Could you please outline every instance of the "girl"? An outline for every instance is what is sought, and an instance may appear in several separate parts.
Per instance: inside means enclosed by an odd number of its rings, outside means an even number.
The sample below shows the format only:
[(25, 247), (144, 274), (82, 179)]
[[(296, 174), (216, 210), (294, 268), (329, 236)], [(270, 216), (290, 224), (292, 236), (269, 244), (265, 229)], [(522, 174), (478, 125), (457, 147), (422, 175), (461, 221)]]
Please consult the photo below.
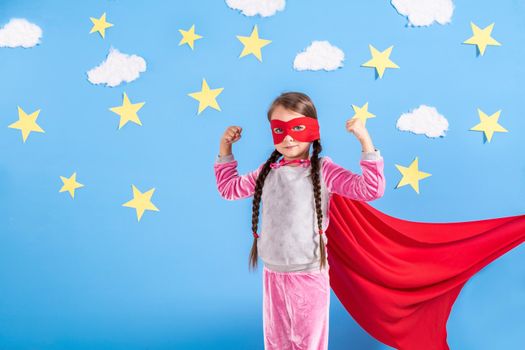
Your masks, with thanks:
[[(250, 256), (251, 267), (256, 266), (258, 254), (264, 262), (263, 279), (263, 303), (264, 341), (266, 349), (327, 349), (330, 286), (351, 316), (374, 338), (398, 350), (449, 350), (446, 325), (453, 304), (462, 288), (471, 277), (494, 260), (525, 241), (525, 215), (520, 215), (461, 222), (426, 223), (403, 220), (383, 213), (366, 203), (382, 196), (385, 188), (382, 158), (361, 122), (355, 118), (346, 122), (346, 127), (362, 144), (361, 175), (355, 174), (333, 163), (329, 157), (319, 157), (321, 150), (319, 130), (314, 106), (306, 94), (286, 93), (277, 98), (271, 106), (268, 115), (276, 149), (266, 162), (250, 173), (239, 176), (230, 145), (240, 139), (242, 128), (235, 126), (229, 127), (222, 137), (220, 152), (214, 165), (217, 184), (220, 194), (230, 200), (254, 196), (252, 222), (254, 241)], [(261, 233), (257, 233), (259, 206), (263, 201)], [(314, 150), (309, 157), (310, 144)]]
[[(336, 164), (328, 157), (319, 157), (322, 150), (316, 110), (310, 98), (303, 93), (289, 92), (281, 95), (274, 100), (267, 113), (275, 148), (268, 160), (253, 171), (243, 175), (237, 173), (237, 163), (232, 154), (232, 144), (241, 138), (242, 127), (229, 126), (221, 138), (219, 154), (215, 161), (214, 167), (218, 191), (224, 199), (233, 200), (253, 196), (252, 230), (254, 239), (250, 255), (250, 267), (256, 267), (258, 256), (263, 262), (263, 316), (265, 349), (328, 349), (330, 288), (326, 230), (329, 223), (329, 208), (330, 196), (334, 193), (358, 201), (370, 201), (382, 197), (385, 187), (384, 162), (379, 150), (375, 149), (370, 136), (362, 121), (356, 118), (346, 121), (346, 129), (355, 135), (362, 147), (362, 157), (360, 163), (362, 175), (358, 175)], [(261, 232), (257, 233), (261, 200), (262, 204)]]

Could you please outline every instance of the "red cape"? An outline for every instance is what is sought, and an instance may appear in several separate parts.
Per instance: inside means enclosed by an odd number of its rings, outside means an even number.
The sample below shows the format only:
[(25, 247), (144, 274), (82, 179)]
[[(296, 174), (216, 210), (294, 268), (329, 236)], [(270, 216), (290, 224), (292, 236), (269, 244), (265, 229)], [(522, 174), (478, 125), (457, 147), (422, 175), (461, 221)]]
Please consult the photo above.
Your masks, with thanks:
[(448, 350), (446, 324), (453, 304), (468, 279), (492, 261), (525, 241), (525, 215), (513, 216), (466, 222), (432, 223), (406, 221), (382, 213), (365, 202), (355, 201), (333, 193), (330, 206), (330, 223), (326, 232), (328, 240), (327, 248), (331, 287), (348, 312), (372, 336), (383, 343), (400, 350)]

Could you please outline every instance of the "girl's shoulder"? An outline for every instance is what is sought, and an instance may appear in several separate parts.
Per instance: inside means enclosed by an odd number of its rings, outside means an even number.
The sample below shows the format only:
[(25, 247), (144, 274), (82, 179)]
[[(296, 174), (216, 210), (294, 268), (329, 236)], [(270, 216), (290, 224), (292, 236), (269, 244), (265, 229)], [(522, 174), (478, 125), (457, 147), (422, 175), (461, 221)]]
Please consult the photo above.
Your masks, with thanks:
[(331, 157), (327, 156), (324, 156), (320, 157), (321, 164), (329, 163), (333, 163), (333, 161)]
[(320, 159), (320, 169), (321, 175), (324, 179), (325, 173), (329, 172), (331, 165), (333, 165), (334, 164), (332, 159), (328, 156), (321, 156)]

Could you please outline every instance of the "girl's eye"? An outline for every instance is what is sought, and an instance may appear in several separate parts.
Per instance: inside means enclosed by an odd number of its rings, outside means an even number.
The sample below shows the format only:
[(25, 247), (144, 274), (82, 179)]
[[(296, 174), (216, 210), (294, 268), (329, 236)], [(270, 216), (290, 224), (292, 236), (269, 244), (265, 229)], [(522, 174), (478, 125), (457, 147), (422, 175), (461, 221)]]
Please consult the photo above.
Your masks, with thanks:
[(274, 132), (278, 134), (282, 133), (282, 129), (280, 128), (274, 128)]
[(297, 125), (299, 126), (295, 126), (294, 125), (293, 130), (298, 131), (300, 131), (306, 128), (305, 127), (304, 125)]

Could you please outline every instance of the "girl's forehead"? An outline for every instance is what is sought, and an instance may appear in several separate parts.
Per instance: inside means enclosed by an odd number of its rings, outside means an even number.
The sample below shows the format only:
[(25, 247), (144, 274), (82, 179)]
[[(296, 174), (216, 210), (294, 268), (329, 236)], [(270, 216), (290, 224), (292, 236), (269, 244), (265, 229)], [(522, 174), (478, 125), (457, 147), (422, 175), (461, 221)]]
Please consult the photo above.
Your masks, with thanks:
[(272, 113), (271, 118), (271, 120), (281, 120), (285, 122), (287, 122), (292, 119), (294, 119), (299, 117), (303, 117), (305, 116), (301, 114), (291, 110), (283, 108), (282, 106), (277, 106)]

